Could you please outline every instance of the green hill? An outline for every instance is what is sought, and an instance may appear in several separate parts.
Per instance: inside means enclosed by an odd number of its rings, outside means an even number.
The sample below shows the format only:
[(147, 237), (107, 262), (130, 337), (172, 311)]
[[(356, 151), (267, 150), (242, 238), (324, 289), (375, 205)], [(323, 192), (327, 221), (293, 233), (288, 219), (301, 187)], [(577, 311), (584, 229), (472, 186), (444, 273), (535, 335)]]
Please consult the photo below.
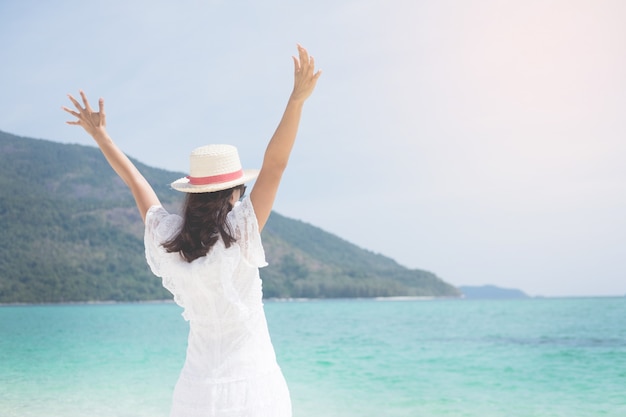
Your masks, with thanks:
[[(29, 303), (83, 301), (133, 301), (171, 298), (145, 264), (143, 251), (143, 226), (130, 193), (106, 162), (96, 147), (62, 144), (44, 140), (20, 137), (0, 131), (0, 303), (24, 302)], [(362, 249), (316, 227), (272, 213), (263, 233), (264, 245), (270, 266), (261, 270), (265, 297), (363, 297), (386, 296), (459, 296), (458, 290), (429, 272), (404, 268), (391, 259)], [(153, 168), (133, 160), (150, 182), (168, 210), (177, 210), (183, 195), (170, 189), (169, 183), (184, 174)]]

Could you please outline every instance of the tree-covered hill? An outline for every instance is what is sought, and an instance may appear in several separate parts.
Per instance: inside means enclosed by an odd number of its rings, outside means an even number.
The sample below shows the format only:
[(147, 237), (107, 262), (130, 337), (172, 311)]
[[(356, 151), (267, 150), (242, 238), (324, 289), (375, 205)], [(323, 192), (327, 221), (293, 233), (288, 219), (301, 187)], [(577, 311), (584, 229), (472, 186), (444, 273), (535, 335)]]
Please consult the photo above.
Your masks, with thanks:
[[(0, 131), (0, 303), (23, 302), (28, 303), (82, 301), (133, 301), (171, 298), (145, 264), (142, 239), (143, 227), (131, 194), (109, 166), (97, 148), (21, 137)], [(459, 291), (429, 272), (404, 268), (389, 258), (369, 252), (313, 226), (272, 213), (263, 233), (264, 244), (270, 266), (261, 270), (265, 297), (361, 297), (384, 296), (459, 296)], [(169, 188), (170, 181), (184, 175), (150, 167), (133, 160), (152, 185), (168, 210), (177, 210), (183, 196)]]

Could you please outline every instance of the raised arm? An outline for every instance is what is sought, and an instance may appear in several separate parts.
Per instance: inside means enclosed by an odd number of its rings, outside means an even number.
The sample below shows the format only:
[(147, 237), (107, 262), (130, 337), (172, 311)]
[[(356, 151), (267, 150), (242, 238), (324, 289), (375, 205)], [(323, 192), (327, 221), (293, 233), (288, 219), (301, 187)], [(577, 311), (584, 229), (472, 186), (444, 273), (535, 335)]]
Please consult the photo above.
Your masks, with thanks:
[(99, 111), (94, 113), (83, 91), (79, 91), (84, 105), (82, 107), (74, 97), (67, 95), (74, 105), (77, 111), (64, 107), (63, 109), (78, 119), (74, 121), (66, 122), (71, 125), (77, 125), (83, 127), (87, 133), (91, 135), (98, 145), (100, 149), (111, 166), (130, 189), (135, 200), (141, 216), (144, 221), (148, 209), (154, 205), (161, 205), (154, 191), (147, 181), (125, 154), (121, 151), (106, 132), (106, 119), (104, 109), (104, 102), (102, 98), (99, 101)]
[(267, 147), (260, 172), (250, 195), (260, 230), (262, 230), (270, 215), (280, 182), (287, 165), (288, 161), (296, 136), (304, 103), (313, 91), (322, 71), (315, 72), (314, 60), (302, 46), (298, 45), (299, 58), (293, 57), (294, 63), (294, 87), (281, 120)]

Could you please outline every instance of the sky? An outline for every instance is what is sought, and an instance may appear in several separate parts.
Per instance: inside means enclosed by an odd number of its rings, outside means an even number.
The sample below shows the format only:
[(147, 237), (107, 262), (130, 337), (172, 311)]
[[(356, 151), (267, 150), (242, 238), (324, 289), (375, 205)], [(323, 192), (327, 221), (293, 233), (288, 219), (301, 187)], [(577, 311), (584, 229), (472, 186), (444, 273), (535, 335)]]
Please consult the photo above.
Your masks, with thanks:
[(291, 92), (296, 42), (307, 48), (323, 72), (315, 92), (306, 103), (296, 144), (274, 208), (278, 213), (310, 223), (373, 252), (387, 256), (407, 267), (429, 270), (453, 285), (492, 285), (520, 289), (533, 296), (618, 296), (626, 294), (626, 22), (626, 2), (619, 0), (322, 0), (316, 1), (252, 0), (109, 0), (105, 2), (0, 0), (0, 131), (66, 143), (94, 144), (80, 128), (66, 125), (67, 94), (83, 89), (95, 104), (99, 96), (105, 99), (108, 132), (126, 153), (151, 166), (186, 173), (190, 150), (208, 143), (231, 143), (238, 147), (244, 168), (257, 168)]

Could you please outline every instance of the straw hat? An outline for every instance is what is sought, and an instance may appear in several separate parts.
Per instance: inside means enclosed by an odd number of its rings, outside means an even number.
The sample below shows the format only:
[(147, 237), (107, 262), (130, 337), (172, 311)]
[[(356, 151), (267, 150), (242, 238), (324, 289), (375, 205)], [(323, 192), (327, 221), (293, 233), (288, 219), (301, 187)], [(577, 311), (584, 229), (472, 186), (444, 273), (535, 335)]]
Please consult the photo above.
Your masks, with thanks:
[(190, 175), (186, 177), (178, 179), (171, 184), (172, 188), (178, 191), (190, 193), (198, 193), (213, 192), (223, 190), (237, 186), (254, 179), (258, 176), (260, 170), (243, 170), (241, 164), (237, 150), (234, 146), (218, 144), (220, 145), (208, 145), (197, 148), (192, 151), (190, 157)]

